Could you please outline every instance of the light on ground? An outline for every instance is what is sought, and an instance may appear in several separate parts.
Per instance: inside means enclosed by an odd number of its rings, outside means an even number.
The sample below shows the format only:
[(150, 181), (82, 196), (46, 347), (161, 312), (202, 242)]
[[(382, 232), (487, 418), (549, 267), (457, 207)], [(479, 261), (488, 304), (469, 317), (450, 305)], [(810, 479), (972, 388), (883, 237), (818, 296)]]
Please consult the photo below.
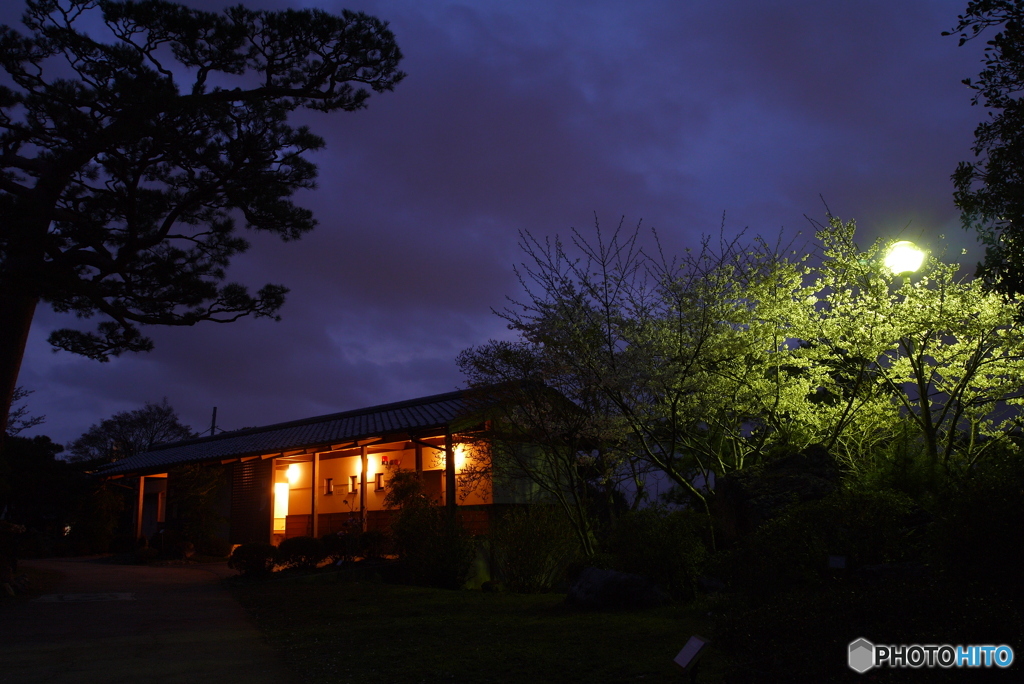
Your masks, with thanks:
[(896, 275), (913, 272), (920, 268), (925, 258), (925, 253), (910, 241), (897, 241), (889, 248), (883, 262), (886, 268)]

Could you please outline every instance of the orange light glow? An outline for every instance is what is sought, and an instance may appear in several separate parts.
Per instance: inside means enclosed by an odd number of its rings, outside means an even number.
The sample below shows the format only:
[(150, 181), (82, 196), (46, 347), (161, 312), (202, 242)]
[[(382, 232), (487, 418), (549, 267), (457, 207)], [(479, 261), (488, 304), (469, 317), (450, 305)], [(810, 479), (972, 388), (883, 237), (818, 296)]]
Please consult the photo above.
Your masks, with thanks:
[(274, 484), (274, 532), (284, 532), (286, 527), (286, 518), (288, 514), (289, 502), (289, 484), (285, 482)]
[(286, 477), (290, 485), (294, 485), (298, 482), (300, 475), (300, 467), (296, 464), (292, 464), (287, 467), (286, 473)]

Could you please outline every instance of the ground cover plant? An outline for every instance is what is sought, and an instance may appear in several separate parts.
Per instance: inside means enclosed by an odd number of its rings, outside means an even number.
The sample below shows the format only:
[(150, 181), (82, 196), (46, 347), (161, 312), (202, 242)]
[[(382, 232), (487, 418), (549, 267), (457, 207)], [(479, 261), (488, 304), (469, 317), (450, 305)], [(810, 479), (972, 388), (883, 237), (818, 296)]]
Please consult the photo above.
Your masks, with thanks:
[[(334, 581), (344, 575), (326, 573), (301, 580), (232, 583), (232, 590), (301, 681), (397, 684), (442, 681), (493, 683), (552, 682), (620, 683), (630, 681), (679, 683), (682, 674), (672, 660), (691, 634), (707, 631), (710, 622), (700, 603), (638, 612), (579, 612), (564, 606), (562, 594), (519, 594), (458, 591), (370, 582)], [(701, 666), (708, 669), (700, 681), (716, 682), (714, 656)]]

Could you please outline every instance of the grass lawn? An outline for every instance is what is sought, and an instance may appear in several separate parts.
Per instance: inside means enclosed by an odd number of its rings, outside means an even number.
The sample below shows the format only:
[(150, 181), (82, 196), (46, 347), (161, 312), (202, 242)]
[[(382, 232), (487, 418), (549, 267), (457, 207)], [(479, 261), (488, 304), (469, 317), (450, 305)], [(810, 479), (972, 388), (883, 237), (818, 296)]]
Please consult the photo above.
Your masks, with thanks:
[[(584, 682), (588, 684), (635, 682), (679, 682), (685, 679), (672, 660), (692, 633), (707, 635), (707, 612), (698, 604), (635, 612), (585, 613), (565, 607), (562, 594), (523, 595), (433, 589), (372, 582), (336, 581), (338, 575), (315, 575), (304, 579), (230, 583), (234, 592), (302, 682), (347, 682), (400, 684), (407, 682)], [(702, 664), (700, 682), (715, 682), (716, 657), (712, 651)]]

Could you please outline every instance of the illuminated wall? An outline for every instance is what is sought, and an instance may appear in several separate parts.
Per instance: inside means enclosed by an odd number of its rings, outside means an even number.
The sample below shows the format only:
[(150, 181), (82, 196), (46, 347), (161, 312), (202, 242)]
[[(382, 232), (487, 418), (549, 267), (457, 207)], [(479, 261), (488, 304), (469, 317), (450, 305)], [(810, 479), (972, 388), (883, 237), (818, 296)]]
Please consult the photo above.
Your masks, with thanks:
[[(361, 471), (361, 455), (350, 451), (321, 453), (319, 461), (317, 483), (317, 509), (319, 514), (358, 512), (360, 508), (359, 487)], [(313, 486), (311, 461), (286, 465), (280, 463), (275, 469), (275, 505), (274, 509), (275, 531), (283, 530), (283, 515), (307, 515), (311, 513)], [(368, 452), (366, 504), (367, 510), (383, 510), (386, 489), (378, 489), (378, 474), (382, 474), (385, 486), (391, 474), (398, 471), (415, 471), (416, 449)], [(466, 445), (456, 444), (454, 450), (457, 478), (460, 495), (466, 490), (467, 483), (461, 474), (468, 465), (471, 469), (481, 457)], [(440, 472), (440, 500), (443, 501), (445, 452), (423, 447), (423, 471), (433, 471), (432, 480), (437, 480)], [(466, 496), (458, 499), (459, 505), (478, 505), (491, 503), (489, 481), (477, 486)], [(327, 494), (327, 479), (333, 484), (333, 494)], [(354, 477), (355, 491), (351, 491)]]

